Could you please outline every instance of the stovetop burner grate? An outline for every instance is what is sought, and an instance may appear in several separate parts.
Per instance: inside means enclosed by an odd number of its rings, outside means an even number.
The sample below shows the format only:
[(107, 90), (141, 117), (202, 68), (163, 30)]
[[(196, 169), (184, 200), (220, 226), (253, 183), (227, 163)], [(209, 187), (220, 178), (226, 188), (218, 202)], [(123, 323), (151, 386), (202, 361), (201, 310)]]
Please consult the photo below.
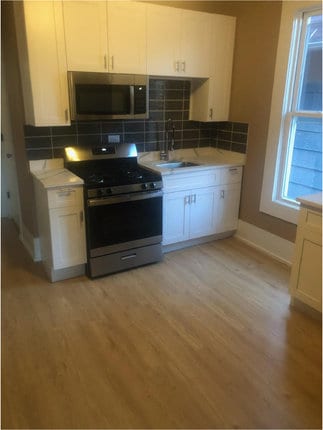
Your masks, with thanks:
[[(114, 156), (106, 159), (106, 155), (100, 156), (90, 154), (90, 150), (88, 147), (86, 150), (82, 149), (82, 153), (89, 154), (89, 158), (84, 157), (78, 161), (67, 160), (66, 167), (78, 176), (84, 180), (84, 185), (87, 190), (96, 189), (114, 188), (108, 192), (116, 193), (129, 192), (129, 190), (135, 192), (142, 190), (158, 189), (162, 188), (161, 175), (138, 164), (137, 157), (131, 156), (125, 158), (123, 147), (122, 157)], [(133, 145), (124, 144), (124, 146), (129, 146), (129, 154), (133, 154)], [(104, 193), (97, 192), (98, 195), (103, 195)], [(77, 154), (77, 149), (74, 148), (75, 153)], [(124, 185), (125, 191), (121, 190)]]

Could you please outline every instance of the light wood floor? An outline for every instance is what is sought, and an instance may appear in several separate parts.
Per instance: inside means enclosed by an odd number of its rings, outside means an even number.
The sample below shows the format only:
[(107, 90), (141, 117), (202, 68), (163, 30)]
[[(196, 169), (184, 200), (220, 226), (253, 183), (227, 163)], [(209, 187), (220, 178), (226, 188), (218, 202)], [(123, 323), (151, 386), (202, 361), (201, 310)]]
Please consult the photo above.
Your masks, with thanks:
[(167, 254), (161, 263), (91, 281), (85, 277), (50, 284), (45, 278), (40, 264), (33, 263), (19, 242), (13, 224), (5, 222), (2, 232), (2, 428), (187, 428), (321, 428), (321, 323), (289, 307), (288, 282), (289, 273), (286, 268), (232, 238)]

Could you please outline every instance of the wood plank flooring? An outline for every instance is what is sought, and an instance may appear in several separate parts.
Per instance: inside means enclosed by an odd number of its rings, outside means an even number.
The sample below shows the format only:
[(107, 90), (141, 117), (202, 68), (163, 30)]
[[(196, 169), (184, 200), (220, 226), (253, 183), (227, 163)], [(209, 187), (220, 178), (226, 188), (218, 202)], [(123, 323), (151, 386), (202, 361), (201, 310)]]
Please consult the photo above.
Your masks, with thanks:
[(300, 312), (289, 307), (288, 283), (289, 271), (283, 266), (232, 238), (166, 254), (163, 262), (92, 281), (84, 277), (51, 284), (45, 278), (41, 265), (33, 263), (20, 243), (13, 223), (3, 222), (2, 236), (2, 428), (56, 429), (157, 428), (321, 428), (321, 323)]

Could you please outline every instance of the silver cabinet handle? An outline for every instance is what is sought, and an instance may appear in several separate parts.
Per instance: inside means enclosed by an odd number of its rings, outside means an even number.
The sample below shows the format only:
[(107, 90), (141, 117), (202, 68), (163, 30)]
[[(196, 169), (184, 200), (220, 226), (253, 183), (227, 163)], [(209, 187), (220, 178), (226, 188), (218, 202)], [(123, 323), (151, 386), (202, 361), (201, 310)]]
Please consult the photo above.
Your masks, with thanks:
[(209, 118), (212, 119), (213, 115), (213, 108), (210, 108), (209, 111)]
[(104, 55), (104, 69), (107, 69), (107, 57), (108, 56)]
[(186, 62), (184, 61), (180, 64), (182, 64), (182, 71), (185, 72), (186, 68)]
[(190, 198), (190, 204), (196, 203), (196, 194), (191, 195), (189, 196)]
[(69, 119), (68, 114), (68, 109), (65, 109), (64, 113), (65, 115), (65, 121), (68, 122), (68, 117)]
[(127, 255), (120, 258), (122, 261), (128, 260), (131, 259), (136, 258), (137, 254), (136, 253), (132, 253), (134, 254)]
[(221, 190), (220, 197), (222, 199), (224, 199), (225, 195), (225, 191), (223, 190)]
[(176, 61), (175, 64), (175, 71), (178, 72), (179, 72), (179, 61)]
[(115, 69), (114, 68), (114, 57), (112, 54), (110, 63), (111, 67), (111, 70)]
[(229, 172), (233, 173), (237, 173), (238, 172), (238, 168), (229, 168)]
[(191, 201), (191, 196), (185, 196), (184, 200), (184, 204), (186, 205), (191, 203), (190, 199)]

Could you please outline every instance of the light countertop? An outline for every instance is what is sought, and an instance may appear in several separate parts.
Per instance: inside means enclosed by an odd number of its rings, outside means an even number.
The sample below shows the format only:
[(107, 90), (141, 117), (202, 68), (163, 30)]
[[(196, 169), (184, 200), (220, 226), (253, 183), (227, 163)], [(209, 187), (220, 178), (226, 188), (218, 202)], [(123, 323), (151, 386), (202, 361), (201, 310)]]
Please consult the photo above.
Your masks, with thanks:
[[(138, 162), (143, 166), (159, 172), (163, 175), (170, 175), (195, 171), (207, 170), (215, 167), (238, 166), (244, 166), (246, 158), (245, 154), (217, 149), (209, 147), (203, 147), (203, 148), (183, 149), (173, 151), (169, 151), (169, 161), (176, 160), (194, 162), (199, 166), (179, 168), (173, 168), (163, 167), (162, 163), (168, 163), (160, 160), (160, 155), (159, 151), (147, 152), (138, 154)], [(33, 177), (39, 180), (45, 189), (69, 186), (83, 185), (84, 181), (73, 173), (63, 167), (63, 159), (53, 159), (51, 160), (42, 160), (30, 161), (30, 170)]]
[[(150, 168), (159, 172), (163, 175), (169, 175), (187, 172), (192, 170), (196, 171), (201, 170), (206, 170), (215, 167), (237, 166), (241, 166), (245, 165), (246, 155), (238, 153), (210, 147), (205, 147), (201, 148), (183, 149), (173, 151), (169, 151), (169, 161), (161, 161), (159, 151), (143, 153), (138, 153), (138, 162), (145, 167)], [(178, 168), (163, 167), (162, 165), (174, 160), (181, 161), (187, 161), (199, 164), (198, 166)]]
[(322, 192), (314, 194), (298, 197), (296, 200), (300, 202), (302, 206), (307, 206), (305, 207), (311, 208), (315, 210), (319, 210), (322, 211)]
[(84, 181), (80, 178), (67, 169), (63, 168), (63, 159), (55, 159), (51, 160), (44, 160), (30, 161), (30, 170), (33, 177), (40, 181), (40, 182), (45, 189), (60, 187), (73, 186), (83, 185)]

